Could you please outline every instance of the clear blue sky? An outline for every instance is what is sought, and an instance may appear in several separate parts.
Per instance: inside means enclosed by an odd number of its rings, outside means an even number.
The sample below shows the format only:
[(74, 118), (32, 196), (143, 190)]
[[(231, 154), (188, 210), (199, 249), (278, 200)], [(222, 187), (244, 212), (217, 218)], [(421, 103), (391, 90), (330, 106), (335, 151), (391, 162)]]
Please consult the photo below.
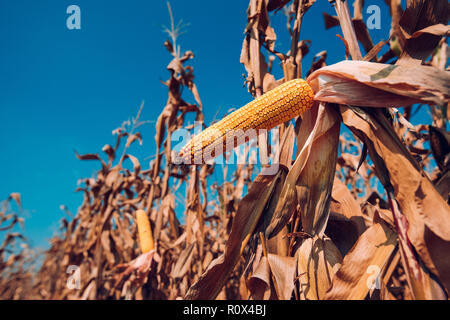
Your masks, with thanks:
[[(111, 132), (124, 121), (135, 115), (141, 102), (146, 100), (141, 120), (156, 120), (166, 102), (168, 90), (159, 82), (168, 78), (166, 66), (172, 58), (162, 44), (167, 37), (161, 26), (170, 24), (166, 1), (131, 0), (125, 1), (87, 0), (58, 1), (2, 0), (0, 4), (0, 144), (2, 152), (0, 159), (1, 176), (0, 200), (4, 199), (12, 192), (21, 192), (25, 218), (25, 233), (34, 246), (47, 247), (47, 242), (57, 229), (62, 213), (58, 206), (65, 204), (74, 214), (82, 200), (82, 194), (74, 192), (78, 179), (89, 177), (99, 168), (98, 163), (75, 159), (74, 149), (81, 153), (98, 153), (105, 144), (116, 142)], [(193, 62), (195, 78), (204, 107), (206, 122), (210, 122), (220, 107), (219, 117), (232, 107), (240, 107), (252, 98), (242, 85), (245, 69), (239, 62), (248, 1), (190, 1), (172, 0), (171, 4), (176, 22), (180, 19), (189, 24), (179, 41), (182, 50), (192, 50), (196, 56)], [(327, 0), (319, 0), (304, 17), (300, 39), (312, 39), (311, 51), (304, 61), (304, 70), (308, 71), (313, 56), (324, 49), (328, 51), (327, 63), (331, 64), (344, 59), (343, 43), (335, 36), (341, 31), (337, 27), (325, 32), (322, 11), (335, 14)], [(154, 154), (154, 126), (150, 124), (139, 128), (144, 138), (142, 147), (137, 144), (128, 151), (139, 158), (144, 168), (149, 166), (143, 159)], [(387, 38), (390, 27), (389, 12), (383, 1), (368, 0), (365, 5), (377, 4), (381, 7), (382, 29), (370, 31), (374, 42)], [(280, 12), (272, 19), (278, 38), (276, 50), (287, 52), (289, 45), (284, 16)], [(68, 30), (66, 26), (66, 7), (76, 3), (81, 9), (81, 30)], [(276, 78), (282, 76), (278, 68)]]

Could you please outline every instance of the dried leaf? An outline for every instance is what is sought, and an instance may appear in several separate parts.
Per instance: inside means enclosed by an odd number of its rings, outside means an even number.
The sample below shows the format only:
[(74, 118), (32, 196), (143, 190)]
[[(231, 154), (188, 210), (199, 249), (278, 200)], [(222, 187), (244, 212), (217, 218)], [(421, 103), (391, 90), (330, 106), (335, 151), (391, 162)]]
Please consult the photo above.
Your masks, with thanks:
[(12, 199), (16, 202), (20, 209), (22, 207), (21, 202), (21, 197), (20, 193), (12, 193), (9, 195), (9, 199)]
[(171, 277), (175, 278), (182, 278), (187, 272), (191, 267), (193, 256), (195, 245), (195, 243), (192, 243), (189, 245), (182, 251), (171, 272)]
[(307, 138), (301, 146), (301, 150), (287, 176), (274, 214), (273, 222), (266, 230), (266, 235), (270, 238), (274, 236), (286, 225), (293, 213), (298, 202), (301, 206), (304, 224), (306, 232), (319, 232), (326, 223), (332, 183), (328, 182), (334, 179), (335, 166), (332, 161), (336, 161), (337, 143), (333, 142), (338, 138), (339, 128), (339, 122), (335, 113), (330, 109), (321, 104), (307, 111), (304, 116), (299, 135)]
[(324, 297), (327, 290), (329, 289), (335, 274), (340, 267), (342, 262), (342, 256), (337, 248), (330, 239), (326, 238), (324, 239), (317, 236), (313, 238), (305, 239), (297, 251), (298, 273), (299, 277), (300, 293), (302, 299), (313, 300), (322, 300)]
[(425, 28), (415, 32), (410, 36), (410, 38), (414, 38), (418, 37), (423, 34), (431, 34), (441, 36), (447, 36), (450, 32), (450, 26), (441, 24), (437, 24)]
[(332, 211), (342, 214), (354, 224), (359, 234), (358, 235), (362, 234), (366, 229), (364, 221), (364, 217), (361, 211), (360, 206), (355, 199), (348, 189), (339, 179), (335, 178), (333, 185), (332, 196), (333, 201), (335, 205), (332, 205)]
[(416, 66), (420, 66), (421, 62), (429, 56), (439, 43), (441, 36), (423, 32), (425, 28), (438, 24), (447, 24), (450, 16), (450, 5), (447, 0), (437, 0), (433, 1), (417, 0), (408, 0), (407, 7), (402, 16), (399, 22), (403, 32), (407, 32), (405, 38), (408, 38), (408, 34), (412, 36), (416, 32), (420, 32), (421, 37), (411, 37), (407, 39), (400, 57), (397, 64)]
[[(447, 218), (450, 212), (450, 208), (433, 186), (430, 181), (419, 172), (414, 161), (395, 134), (390, 131), (389, 125), (383, 117), (372, 118), (373, 126), (357, 117), (348, 109), (342, 108), (343, 122), (362, 139), (368, 145), (370, 154), (372, 159), (379, 159), (378, 167), (383, 166), (388, 172), (384, 173), (385, 179), (379, 176), (386, 188), (394, 188), (395, 199), (399, 202), (401, 211), (405, 216), (408, 222), (408, 238), (431, 273), (437, 274), (446, 287), (450, 287), (450, 277), (448, 277), (450, 265), (445, 257), (444, 252), (450, 252), (450, 224)], [(434, 239), (440, 243), (438, 251), (428, 245), (424, 235), (428, 235), (428, 239)], [(433, 249), (433, 256), (430, 255), (429, 249)]]
[(376, 107), (399, 106), (409, 105), (416, 102), (431, 103), (440, 105), (450, 100), (450, 75), (435, 68), (420, 66), (409, 67), (405, 66), (397, 66), (361, 61), (344, 61), (328, 66), (316, 71), (308, 77), (308, 81), (312, 84), (316, 92), (315, 99), (320, 101), (331, 102), (348, 105), (356, 105)]
[(379, 273), (389, 258), (396, 246), (397, 241), (395, 233), (382, 221), (377, 221), (363, 233), (355, 245), (351, 250), (344, 258), (341, 266), (333, 278), (331, 288), (326, 293), (324, 299), (329, 300), (360, 300), (364, 299), (369, 291), (375, 283)]
[(282, 256), (268, 253), (268, 261), (276, 293), (279, 300), (290, 300), (294, 286), (294, 281), (296, 270), (296, 258), (292, 257)]
[(263, 256), (256, 265), (253, 272), (247, 282), (247, 286), (250, 292), (251, 296), (254, 300), (268, 300), (271, 295), (271, 279), (270, 268), (268, 260), (266, 256)]
[(258, 175), (250, 187), (247, 195), (241, 201), (237, 212), (233, 222), (231, 231), (224, 254), (214, 260), (208, 268), (194, 285), (192, 285), (184, 298), (189, 300), (198, 299), (202, 300), (207, 299), (214, 299), (220, 291), (229, 274), (233, 269), (242, 252), (253, 233), (255, 228), (266, 205), (269, 200), (276, 185), (278, 183), (280, 172), (275, 175)]

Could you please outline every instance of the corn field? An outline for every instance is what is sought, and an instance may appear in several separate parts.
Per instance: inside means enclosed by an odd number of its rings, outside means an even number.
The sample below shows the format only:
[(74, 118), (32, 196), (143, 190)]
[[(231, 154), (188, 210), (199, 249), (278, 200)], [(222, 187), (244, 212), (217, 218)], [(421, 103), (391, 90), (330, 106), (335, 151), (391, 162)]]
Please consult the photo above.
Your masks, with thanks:
[[(155, 156), (148, 167), (142, 166), (143, 161), (126, 152), (131, 145), (142, 141), (140, 113), (114, 131), (111, 143), (89, 154), (75, 154), (82, 161), (92, 161), (100, 166), (95, 178), (85, 178), (76, 190), (85, 197), (76, 215), (61, 220), (59, 233), (51, 239), (48, 251), (38, 252), (28, 247), (26, 237), (15, 228), (26, 221), (11, 207), (11, 201), (23, 206), (19, 193), (13, 193), (0, 206), (0, 299), (51, 299), (222, 300), (399, 300), (448, 299), (450, 286), (450, 135), (447, 129), (450, 116), (450, 75), (447, 63), (450, 8), (448, 1), (407, 0), (403, 9), (400, 0), (385, 0), (391, 14), (390, 38), (375, 44), (362, 17), (364, 0), (330, 2), (337, 15), (324, 14), (320, 27), (334, 30), (342, 41), (343, 61), (328, 65), (326, 50), (317, 53), (311, 66), (302, 63), (314, 39), (314, 31), (302, 29), (302, 19), (317, 0), (250, 0), (243, 37), (240, 61), (246, 72), (244, 82), (250, 94), (248, 107), (236, 110), (236, 116), (203, 126), (204, 132), (193, 139), (181, 152), (174, 149), (173, 138), (180, 129), (193, 131), (192, 119), (204, 121), (203, 106), (194, 75), (195, 60), (193, 51), (181, 51), (175, 27), (167, 28), (168, 40), (163, 44), (172, 58), (167, 68), (168, 79), (160, 85), (167, 90), (167, 100), (155, 122), (156, 150), (146, 150)], [(189, 164), (173, 161), (180, 154), (195, 159), (198, 153), (218, 145), (216, 137), (209, 136), (213, 128), (220, 128), (220, 135), (237, 128), (240, 118), (246, 129), (277, 128), (278, 170), (266, 171), (268, 165), (257, 165), (249, 161), (232, 165), (207, 163)], [(241, 149), (246, 157), (256, 145), (261, 156), (273, 161), (273, 151), (266, 134), (260, 134)], [(289, 32), (291, 42), (289, 52), (278, 52), (275, 48), (278, 33)], [(432, 122), (413, 125), (409, 120), (421, 107), (432, 114)], [(270, 12), (287, 17), (285, 29), (275, 30), (271, 25)], [(278, 63), (284, 76), (276, 80), (271, 68)], [(287, 83), (301, 83), (303, 87), (291, 87)], [(187, 99), (186, 90), (191, 92), (192, 102)]]

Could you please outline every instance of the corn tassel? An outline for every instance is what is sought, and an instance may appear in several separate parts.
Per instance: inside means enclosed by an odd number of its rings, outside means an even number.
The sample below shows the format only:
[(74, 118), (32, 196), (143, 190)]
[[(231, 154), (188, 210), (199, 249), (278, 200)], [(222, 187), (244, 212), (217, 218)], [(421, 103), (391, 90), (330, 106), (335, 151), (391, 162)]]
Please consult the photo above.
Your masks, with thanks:
[(214, 157), (225, 151), (225, 142), (232, 134), (237, 139), (233, 141), (233, 148), (246, 140), (239, 139), (245, 134), (245, 130), (254, 129), (257, 135), (260, 129), (269, 130), (282, 123), (302, 114), (313, 105), (314, 91), (306, 81), (302, 79), (294, 79), (283, 84), (266, 93), (230, 114), (192, 138), (180, 152), (180, 157), (188, 163), (193, 163), (197, 164), (202, 163), (203, 155), (210, 154)]

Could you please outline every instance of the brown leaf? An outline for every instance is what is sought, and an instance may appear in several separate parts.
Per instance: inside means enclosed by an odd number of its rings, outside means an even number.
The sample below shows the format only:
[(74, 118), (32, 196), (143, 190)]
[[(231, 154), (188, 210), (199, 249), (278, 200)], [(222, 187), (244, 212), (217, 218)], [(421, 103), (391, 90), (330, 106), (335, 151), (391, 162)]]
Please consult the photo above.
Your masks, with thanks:
[(304, 115), (299, 134), (303, 139), (299, 153), (286, 178), (274, 215), (273, 223), (266, 229), (266, 235), (271, 238), (284, 227), (292, 215), (299, 202), (302, 212), (302, 222), (306, 233), (319, 233), (326, 223), (331, 191), (335, 170), (335, 163), (337, 155), (337, 141), (339, 133), (339, 123), (337, 113), (321, 104), (307, 111)]
[(409, 105), (418, 102), (436, 104), (440, 105), (450, 100), (450, 75), (440, 69), (423, 66), (399, 66), (361, 61), (343, 61), (336, 64), (324, 67), (310, 75), (307, 79), (316, 91), (315, 100), (330, 102), (348, 105), (356, 105), (376, 107), (397, 106)]
[(13, 199), (17, 204), (19, 207), (20, 209), (21, 207), (21, 197), (20, 193), (12, 193), (9, 195), (9, 199)]
[(264, 211), (263, 218), (263, 227), (266, 237), (269, 235), (267, 230), (271, 230), (274, 226), (278, 225), (279, 221), (277, 217), (274, 216), (275, 210), (288, 172), (288, 168), (291, 167), (292, 157), (293, 153), (293, 149), (295, 138), (292, 125), (290, 125), (285, 131), (281, 140), (280, 147), (279, 162), (280, 166), (279, 170), (279, 181), (276, 186), (271, 197), (271, 198)]
[(353, 60), (361, 60), (362, 58), (358, 44), (354, 27), (350, 17), (348, 6), (346, 1), (339, 1), (334, 3), (334, 5), (340, 24), (344, 37), (344, 38), (348, 45), (348, 50)]
[(134, 174), (139, 174), (141, 167), (141, 166), (138, 159), (135, 157), (129, 154), (126, 154), (124, 157), (124, 159), (130, 159), (132, 161), (133, 165)]
[(342, 214), (354, 224), (358, 232), (358, 236), (364, 232), (366, 228), (364, 221), (364, 217), (361, 211), (361, 207), (357, 202), (346, 186), (339, 179), (335, 178), (333, 183), (332, 198), (334, 203), (335, 203), (332, 207), (332, 211)]
[(381, 41), (376, 45), (369, 51), (367, 53), (362, 60), (363, 61), (369, 61), (375, 58), (379, 52), (389, 41), (390, 40), (385, 40), (387, 41)]
[[(433, 1), (417, 0), (408, 0), (407, 7), (402, 16), (399, 22), (403, 32), (412, 36), (406, 42), (402, 53), (397, 63), (398, 64), (417, 66), (430, 55), (439, 43), (441, 36), (429, 33), (420, 32), (429, 27), (438, 24), (447, 24), (450, 14), (450, 5), (447, 0), (437, 0)], [(416, 31), (421, 33), (421, 37), (412, 37)]]
[[(371, 118), (372, 125), (356, 116), (347, 108), (341, 106), (341, 111), (344, 123), (368, 145), (371, 158), (380, 161), (377, 166), (384, 166), (387, 172), (383, 174), (385, 178), (378, 174), (386, 189), (393, 188), (395, 197), (399, 204), (401, 211), (408, 223), (408, 238), (427, 267), (432, 273), (437, 274), (446, 287), (450, 288), (450, 262), (444, 257), (450, 250), (450, 223), (447, 218), (450, 212), (450, 208), (428, 179), (423, 176), (411, 156), (404, 147), (383, 117)], [(439, 250), (434, 250), (427, 241), (435, 239), (439, 244)], [(433, 250), (432, 256), (429, 250)]]
[(115, 151), (112, 147), (111, 145), (107, 144), (102, 148), (102, 151), (106, 153), (108, 156), (109, 163), (110, 165), (113, 161), (115, 157)]
[(423, 34), (431, 34), (439, 36), (447, 36), (450, 32), (450, 26), (441, 24), (437, 24), (430, 26), (415, 32), (409, 37), (411, 38), (415, 38), (420, 36)]
[(100, 158), (98, 154), (91, 154), (79, 155), (75, 150), (76, 157), (80, 160), (97, 160), (101, 162), (103, 167), (106, 167), (106, 165), (102, 159)]
[(174, 278), (182, 278), (191, 268), (191, 267), (193, 256), (195, 246), (195, 242), (189, 245), (182, 251), (173, 268), (170, 275)]
[(269, 0), (268, 3), (267, 7), (268, 11), (272, 11), (277, 10), (277, 11), (284, 7), (290, 0)]
[(325, 12), (323, 12), (323, 17), (326, 31), (327, 30), (331, 28), (339, 25), (339, 20), (337, 16), (332, 16)]
[(367, 53), (371, 51), (373, 47), (373, 43), (366, 25), (364, 21), (361, 19), (354, 19), (356, 18), (352, 19), (352, 20), (356, 35), (358, 41), (363, 45), (364, 49)]
[(341, 266), (333, 278), (331, 288), (326, 293), (324, 299), (339, 300), (360, 300), (364, 299), (376, 280), (379, 273), (389, 258), (395, 248), (397, 242), (396, 235), (383, 221), (378, 221), (365, 231), (351, 250), (344, 258)]
[(279, 300), (290, 300), (294, 286), (294, 281), (296, 270), (296, 258), (294, 257), (282, 256), (274, 254), (268, 253), (268, 261), (276, 293)]
[(340, 124), (338, 116), (332, 109), (326, 109), (331, 121), (335, 120), (331, 127), (321, 136), (316, 138), (312, 145), (310, 154), (307, 162), (303, 170), (297, 179), (296, 186), (297, 197), (301, 212), (301, 219), (303, 231), (311, 235), (320, 234), (324, 231), (329, 213), (329, 206), (331, 199), (331, 195), (335, 173)]
[[(254, 300), (266, 300), (270, 299), (289, 300), (294, 288), (294, 281), (296, 270), (296, 258), (278, 255), (269, 253), (268, 255), (260, 256), (260, 258), (253, 262), (253, 272), (247, 282), (247, 285)], [(275, 289), (273, 293), (271, 287)], [(261, 251), (261, 245), (258, 249)]]
[(415, 254), (410, 243), (407, 235), (408, 227), (408, 223), (404, 216), (401, 213), (396, 202), (391, 200), (393, 213), (396, 223), (399, 242), (401, 260), (403, 265), (411, 293), (413, 299), (420, 300), (435, 300), (437, 299), (446, 300), (446, 294), (441, 288), (438, 282), (430, 276), (430, 275), (423, 267), (416, 258)]
[(326, 238), (324, 239), (316, 236), (312, 238), (305, 239), (297, 251), (298, 274), (299, 276), (300, 294), (302, 299), (313, 300), (320, 300), (324, 298), (326, 292), (330, 287), (332, 281), (335, 274), (340, 267), (342, 262), (342, 256), (337, 248), (330, 239)]
[(122, 264), (118, 264), (115, 268), (116, 273), (113, 277), (115, 281), (114, 287), (117, 288), (124, 280), (128, 278), (131, 274), (136, 273), (136, 277), (133, 281), (138, 285), (142, 285), (142, 282), (145, 278), (149, 272), (153, 261), (159, 262), (161, 258), (160, 257), (155, 249), (154, 249), (140, 255), (135, 259), (128, 263)]
[(433, 126), (429, 126), (430, 142), (430, 147), (437, 164), (441, 171), (446, 171), (447, 167), (450, 168), (450, 160), (449, 156), (450, 152), (450, 133), (442, 129)]
[(105, 181), (105, 185), (109, 187), (113, 187), (113, 185), (117, 185), (118, 180), (120, 176), (120, 172), (121, 168), (119, 165), (117, 165), (111, 169), (107, 175)]
[(351, 249), (358, 239), (359, 237), (366, 229), (365, 217), (361, 211), (360, 206), (348, 189), (339, 179), (335, 178), (333, 185), (332, 200), (330, 206), (330, 216), (326, 228), (325, 233), (334, 243), (338, 248), (343, 256)]
[(202, 300), (207, 299), (214, 299), (220, 291), (229, 274), (233, 269), (246, 245), (253, 233), (264, 209), (271, 196), (274, 189), (279, 179), (280, 171), (275, 175), (258, 175), (250, 187), (247, 195), (240, 201), (237, 213), (233, 221), (230, 235), (223, 255), (213, 261), (206, 271), (202, 275), (189, 289), (184, 299), (194, 300), (198, 299)]
[(262, 256), (258, 263), (254, 265), (254, 270), (247, 282), (247, 286), (250, 292), (251, 296), (254, 300), (268, 300), (271, 295), (271, 279), (270, 268), (268, 260), (266, 256)]
[(142, 138), (140, 133), (138, 132), (139, 133), (132, 134), (128, 136), (127, 141), (125, 147), (126, 148), (128, 148), (134, 141), (138, 140), (141, 145), (142, 143)]

